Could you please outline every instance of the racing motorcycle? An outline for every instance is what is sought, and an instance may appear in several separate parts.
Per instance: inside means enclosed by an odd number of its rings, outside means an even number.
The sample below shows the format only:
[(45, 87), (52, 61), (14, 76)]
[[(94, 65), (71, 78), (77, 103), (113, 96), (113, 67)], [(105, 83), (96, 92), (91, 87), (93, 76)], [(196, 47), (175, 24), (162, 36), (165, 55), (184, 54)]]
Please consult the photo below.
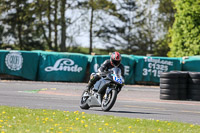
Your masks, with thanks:
[(108, 111), (112, 108), (116, 101), (118, 92), (120, 92), (121, 89), (124, 83), (124, 80), (122, 76), (121, 75), (121, 69), (116, 67), (114, 69), (113, 67), (110, 71), (101, 73), (96, 73), (99, 74), (101, 77), (101, 79), (97, 81), (94, 85), (89, 91), (84, 90), (81, 97), (80, 106), (81, 109), (88, 109), (91, 107), (101, 107), (103, 111)]

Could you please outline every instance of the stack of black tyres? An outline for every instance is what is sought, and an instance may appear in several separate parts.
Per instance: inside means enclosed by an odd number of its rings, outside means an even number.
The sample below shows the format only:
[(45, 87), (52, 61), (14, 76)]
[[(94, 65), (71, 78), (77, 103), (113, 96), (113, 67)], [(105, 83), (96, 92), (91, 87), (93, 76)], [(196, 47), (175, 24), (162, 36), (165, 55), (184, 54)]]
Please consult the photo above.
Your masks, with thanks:
[(188, 94), (188, 98), (191, 100), (200, 101), (200, 72), (189, 72), (189, 79)]
[(187, 98), (187, 92), (188, 76), (188, 72), (177, 71), (174, 71), (170, 72), (165, 72), (161, 73), (160, 78), (160, 99), (167, 100), (186, 100)]
[(188, 84), (189, 80), (188, 82), (189, 78), (189, 72), (185, 71), (179, 71), (179, 100), (187, 100), (188, 98)]

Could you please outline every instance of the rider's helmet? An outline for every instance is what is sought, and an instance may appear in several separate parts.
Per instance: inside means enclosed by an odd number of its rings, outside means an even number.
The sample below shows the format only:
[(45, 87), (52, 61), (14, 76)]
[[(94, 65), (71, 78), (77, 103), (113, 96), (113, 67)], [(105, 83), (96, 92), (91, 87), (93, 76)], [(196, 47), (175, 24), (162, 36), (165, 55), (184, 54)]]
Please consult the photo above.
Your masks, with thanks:
[(110, 60), (112, 65), (115, 66), (119, 66), (121, 62), (121, 56), (119, 52), (113, 52), (111, 55)]

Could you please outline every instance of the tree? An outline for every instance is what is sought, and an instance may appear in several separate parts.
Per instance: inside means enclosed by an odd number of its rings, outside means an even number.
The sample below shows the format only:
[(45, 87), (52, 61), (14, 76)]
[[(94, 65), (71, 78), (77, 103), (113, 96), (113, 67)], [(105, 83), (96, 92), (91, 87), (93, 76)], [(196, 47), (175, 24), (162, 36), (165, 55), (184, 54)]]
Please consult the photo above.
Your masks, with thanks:
[[(3, 31), (4, 29), (1, 22), (0, 23), (0, 50), (2, 48), (3, 40)], [(1, 13), (1, 7), (0, 9), (0, 15)], [(1, 3), (1, 0), (0, 1)], [(1, 4), (0, 3), (0, 5), (1, 5)]]
[(101, 27), (101, 29), (99, 33), (99, 36), (103, 39), (105, 43), (121, 49), (123, 50), (121, 51), (127, 54), (146, 54), (148, 49), (148, 47), (145, 40), (146, 40), (147, 34), (145, 35), (146, 30), (144, 30), (145, 26), (145, 18), (141, 16), (143, 16), (145, 12), (145, 10), (144, 9), (140, 9), (139, 7), (134, 0), (127, 0), (123, 1), (119, 1), (115, 3), (115, 4), (117, 8), (115, 13), (110, 15), (115, 17), (113, 22)]
[(47, 11), (48, 25), (48, 43), (49, 49), (53, 50), (52, 43), (52, 22), (51, 17), (52, 11), (51, 4), (52, 4), (51, 0), (48, 0), (48, 4), (47, 8), (48, 6)]
[(66, 52), (66, 23), (65, 14), (66, 8), (65, 10), (66, 4), (66, 0), (61, 0), (61, 12), (60, 10), (61, 14), (61, 28), (62, 26), (61, 31), (61, 39), (60, 50), (64, 52), (65, 50)]
[(155, 48), (153, 52), (155, 54), (153, 55), (162, 56), (167, 56), (167, 54), (169, 51), (170, 50), (168, 45), (170, 42), (169, 30), (172, 26), (174, 22), (174, 15), (176, 11), (174, 8), (174, 2), (173, 4), (172, 0), (159, 0), (159, 9), (158, 7), (159, 15), (158, 22), (161, 23), (161, 27), (159, 28), (162, 28), (164, 33), (164, 35), (157, 40), (155, 44)]
[[(71, 0), (60, 0), (62, 1), (54, 0), (23, 0), (25, 1), (17, 0), (0, 0), (0, 20), (4, 25), (3, 36), (4, 40), (12, 37), (12, 43), (20, 49), (26, 50), (37, 49), (44, 49), (58, 51), (67, 51), (70, 46), (79, 46), (83, 44), (85, 40), (79, 41), (87, 35), (90, 49), (88, 53), (91, 53), (93, 47), (102, 44), (106, 47), (115, 48), (115, 49), (120, 48), (124, 53), (145, 55), (149, 53), (152, 54), (161, 54), (165, 55), (167, 47), (167, 42), (168, 38), (165, 38), (165, 34), (170, 26), (173, 19), (172, 8), (166, 8), (165, 4), (172, 4), (170, 0), (144, 0), (140, 1), (132, 0), (80, 0), (77, 1)], [(159, 8), (160, 14), (158, 14), (158, 5), (160, 5)], [(157, 12), (153, 12), (152, 8), (154, 8)], [(168, 17), (160, 17), (164, 15)]]
[(4, 25), (6, 25), (5, 31), (3, 34), (5, 39), (6, 38), (10, 38), (10, 37), (14, 39), (13, 42), (21, 50), (41, 49), (44, 49), (43, 44), (42, 46), (39, 38), (41, 34), (39, 34), (37, 33), (37, 29), (34, 24), (35, 19), (36, 21), (34, 10), (33, 10), (35, 6), (36, 3), (34, 2), (24, 1), (6, 0), (8, 1), (2, 1), (0, 4), (2, 8), (1, 9), (1, 13), (5, 15), (0, 16), (3, 18), (1, 20)]
[[(85, 18), (81, 19), (83, 20), (90, 25), (86, 28), (88, 31), (85, 32), (88, 32), (89, 30), (89, 47), (90, 47), (89, 52), (90, 54), (92, 51), (94, 43), (96, 45), (97, 45), (102, 42), (101, 41), (99, 38), (100, 35), (99, 34), (101, 31), (102, 30), (101, 27), (106, 25), (107, 27), (108, 25), (109, 17), (111, 17), (114, 15), (116, 8), (112, 1), (104, 0), (87, 0), (83, 1), (79, 1), (77, 7), (78, 5), (79, 9), (85, 11), (81, 16)], [(85, 16), (85, 14), (88, 14), (88, 16)], [(89, 13), (88, 11), (89, 8)]]
[(174, 15), (176, 12), (176, 10), (174, 8), (174, 2), (173, 4), (172, 0), (160, 0), (159, 6), (158, 10), (161, 16), (159, 19), (159, 21), (161, 21), (164, 25), (164, 26), (166, 29), (166, 31), (170, 30), (168, 29), (171, 28), (174, 22)]
[(93, 38), (93, 24), (94, 18), (93, 20), (94, 16), (95, 4), (96, 3), (92, 0), (89, 1), (89, 5), (91, 8), (91, 13), (90, 17), (91, 15), (90, 20), (90, 25), (89, 23), (90, 27), (90, 31), (89, 29), (90, 36), (89, 38), (90, 42), (89, 40), (90, 45), (89, 50), (89, 54), (93, 53), (92, 52), (92, 48)]
[(170, 38), (168, 34), (167, 33), (164, 37), (156, 41), (155, 47), (153, 53), (155, 56), (167, 56), (167, 54), (169, 51), (170, 50), (168, 45), (170, 41)]
[(58, 28), (57, 30), (58, 22), (58, 18), (57, 20), (58, 12), (58, 0), (54, 0), (54, 29), (55, 37), (54, 41), (55, 49), (54, 47), (55, 51), (58, 51)]
[(0, 26), (0, 49), (2, 47), (3, 41), (3, 26)]
[(175, 16), (175, 21), (172, 28), (170, 32), (171, 38), (170, 48), (170, 52), (168, 54), (169, 56), (178, 57), (186, 56), (199, 55), (200, 53), (200, 26), (199, 28), (200, 22), (200, 6), (199, 8), (200, 3), (199, 0), (176, 0), (178, 1), (174, 1), (175, 7), (177, 11), (176, 15)]
[(132, 25), (136, 25), (136, 29), (138, 29), (136, 33), (137, 35), (134, 40), (136, 41), (135, 45), (131, 45), (134, 47), (130, 48), (129, 48), (132, 53), (145, 55), (147, 54), (151, 54), (161, 56), (166, 56), (168, 51), (169, 51), (168, 43), (169, 39), (168, 34), (168, 29), (172, 26), (173, 22), (173, 18), (175, 10), (173, 8), (173, 3), (169, 0), (142, 0), (144, 1), (140, 1), (136, 4), (140, 12), (137, 13), (142, 13), (142, 15), (140, 15), (141, 20), (139, 24), (134, 24)]

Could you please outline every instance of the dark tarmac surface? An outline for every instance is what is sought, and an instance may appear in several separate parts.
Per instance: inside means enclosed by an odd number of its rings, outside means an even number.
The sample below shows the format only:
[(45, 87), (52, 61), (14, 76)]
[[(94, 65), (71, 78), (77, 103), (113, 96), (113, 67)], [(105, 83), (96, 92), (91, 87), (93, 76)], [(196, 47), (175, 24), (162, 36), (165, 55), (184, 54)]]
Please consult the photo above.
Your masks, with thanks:
[[(91, 108), (88, 110), (81, 110), (79, 107), (79, 102), (82, 92), (85, 88), (86, 84), (84, 83), (76, 83), (44, 82), (18, 81), (5, 81), (0, 80), (0, 105), (23, 107), (33, 108), (52, 109), (70, 111), (79, 111), (88, 113), (92, 114), (109, 115), (119, 116), (121, 117), (138, 118), (151, 119), (167, 121), (175, 121), (200, 125), (200, 101), (184, 101), (162, 100), (159, 99), (159, 86), (147, 86), (129, 85), (125, 85), (123, 89), (119, 94), (116, 102), (114, 106), (110, 112), (102, 112), (100, 107), (95, 108)], [(40, 90), (37, 94), (35, 90)]]

